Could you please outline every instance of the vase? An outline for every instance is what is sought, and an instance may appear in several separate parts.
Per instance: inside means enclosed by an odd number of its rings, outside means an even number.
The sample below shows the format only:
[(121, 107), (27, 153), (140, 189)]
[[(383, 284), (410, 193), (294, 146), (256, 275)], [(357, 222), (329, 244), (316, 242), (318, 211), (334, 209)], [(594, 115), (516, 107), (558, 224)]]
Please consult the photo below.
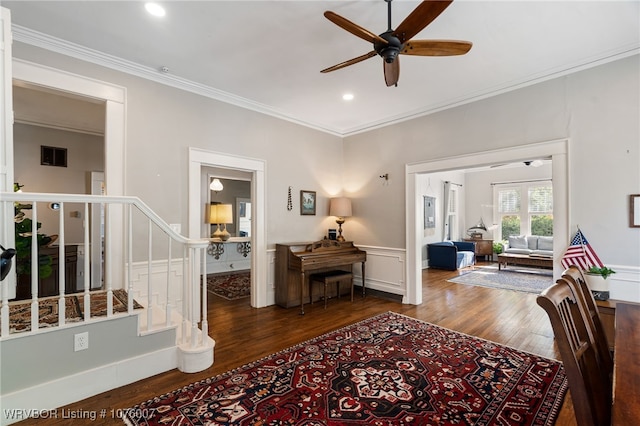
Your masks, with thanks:
[(599, 274), (593, 274), (585, 273), (585, 279), (589, 288), (593, 295), (595, 300), (608, 300), (609, 298), (610, 287), (609, 278), (604, 278)]

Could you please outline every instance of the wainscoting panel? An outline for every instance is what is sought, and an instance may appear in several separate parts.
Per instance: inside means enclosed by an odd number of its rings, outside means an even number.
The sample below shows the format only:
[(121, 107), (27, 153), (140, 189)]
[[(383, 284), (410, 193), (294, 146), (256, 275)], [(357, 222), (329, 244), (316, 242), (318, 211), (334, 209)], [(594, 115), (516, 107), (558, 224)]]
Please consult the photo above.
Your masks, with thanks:
[[(151, 267), (152, 299), (152, 303), (158, 306), (163, 306), (166, 299), (167, 291), (167, 260), (161, 260), (153, 261)], [(168, 288), (170, 301), (176, 305), (172, 307), (178, 313), (182, 314), (183, 283), (183, 259), (173, 259), (169, 268), (169, 284)], [(149, 270), (147, 262), (133, 262), (131, 269), (131, 277), (133, 288), (133, 294), (135, 299), (145, 307), (148, 303), (148, 292)], [(113, 288), (118, 288), (115, 284)]]
[[(393, 294), (406, 296), (406, 276), (405, 272), (406, 256), (406, 251), (403, 249), (367, 246), (359, 246), (357, 247), (367, 252), (367, 258), (365, 270), (366, 280), (366, 288), (369, 288)], [(359, 265), (354, 265), (354, 279), (357, 285), (361, 285), (362, 281), (361, 271)]]
[(607, 265), (612, 269), (617, 272), (609, 277), (610, 285), (610, 299), (622, 300), (640, 303), (640, 267), (616, 265)]

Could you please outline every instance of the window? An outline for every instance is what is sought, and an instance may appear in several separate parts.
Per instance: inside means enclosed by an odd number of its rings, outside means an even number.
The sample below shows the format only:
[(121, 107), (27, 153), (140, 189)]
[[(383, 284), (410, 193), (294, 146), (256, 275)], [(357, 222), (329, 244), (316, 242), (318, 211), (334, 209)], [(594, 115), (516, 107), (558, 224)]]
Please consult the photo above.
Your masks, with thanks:
[(539, 181), (537, 182), (529, 182), (506, 184), (494, 184), (494, 216), (499, 222), (496, 239), (505, 241), (509, 236), (518, 235), (530, 235), (553, 236), (553, 198), (551, 181)]
[(459, 227), (458, 222), (458, 193), (457, 188), (451, 187), (450, 192), (449, 201), (447, 210), (448, 212), (448, 226), (446, 238), (448, 240), (454, 240), (458, 238)]

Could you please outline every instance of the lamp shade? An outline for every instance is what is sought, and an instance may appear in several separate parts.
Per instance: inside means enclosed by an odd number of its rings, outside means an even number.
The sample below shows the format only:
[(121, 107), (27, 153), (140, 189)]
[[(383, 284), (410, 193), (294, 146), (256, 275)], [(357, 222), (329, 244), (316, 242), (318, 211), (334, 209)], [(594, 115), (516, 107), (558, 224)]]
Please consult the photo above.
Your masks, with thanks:
[(330, 216), (343, 217), (348, 217), (352, 216), (352, 212), (351, 199), (344, 197), (338, 197), (330, 199)]
[(208, 212), (207, 223), (214, 224), (220, 223), (218, 220), (218, 205), (212, 204), (208, 206)]
[(217, 207), (217, 217), (218, 223), (230, 224), (233, 223), (233, 219), (232, 206), (231, 204), (218, 204)]

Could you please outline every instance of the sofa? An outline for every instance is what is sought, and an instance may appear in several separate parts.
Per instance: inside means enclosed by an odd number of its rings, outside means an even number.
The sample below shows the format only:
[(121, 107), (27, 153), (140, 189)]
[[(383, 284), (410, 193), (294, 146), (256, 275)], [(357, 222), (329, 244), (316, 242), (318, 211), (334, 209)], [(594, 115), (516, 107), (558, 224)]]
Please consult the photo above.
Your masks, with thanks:
[(509, 236), (506, 244), (503, 245), (503, 253), (512, 254), (517, 254), (542, 257), (553, 257), (553, 236)]
[(443, 241), (445, 242), (432, 243), (427, 245), (427, 254), (430, 268), (444, 269), (449, 270), (455, 270), (475, 265), (475, 242)]

